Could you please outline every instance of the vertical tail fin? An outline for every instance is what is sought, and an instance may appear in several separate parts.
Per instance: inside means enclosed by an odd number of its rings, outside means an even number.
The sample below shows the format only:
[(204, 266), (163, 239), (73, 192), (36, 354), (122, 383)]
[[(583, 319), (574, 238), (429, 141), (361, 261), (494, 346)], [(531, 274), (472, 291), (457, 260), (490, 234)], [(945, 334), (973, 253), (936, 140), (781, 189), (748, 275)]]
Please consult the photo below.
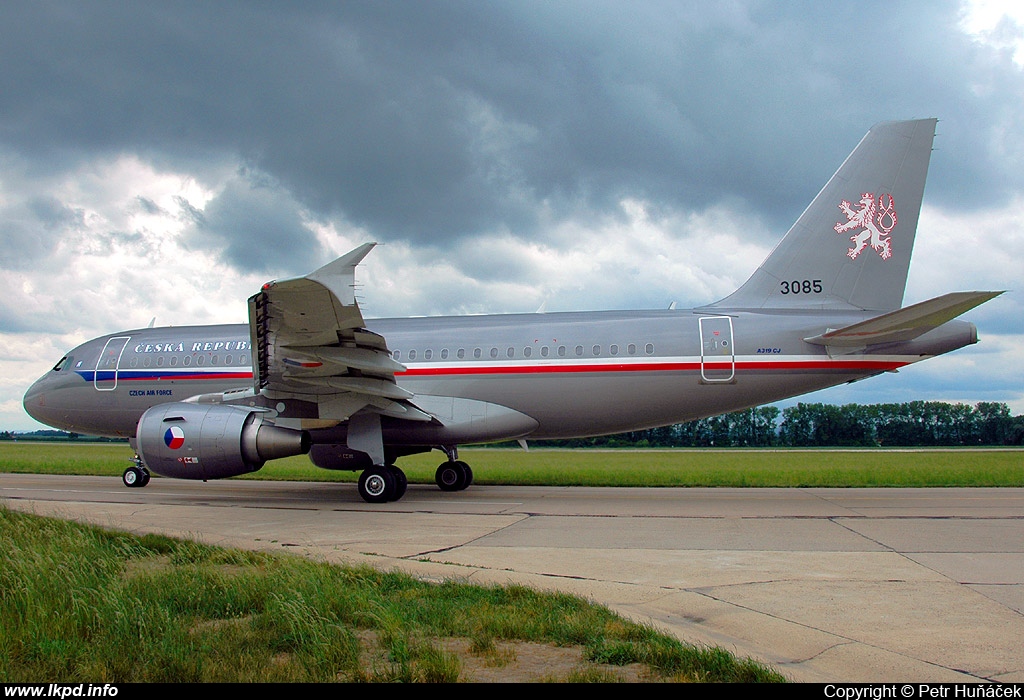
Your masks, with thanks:
[(736, 292), (709, 307), (741, 309), (790, 308), (855, 309), (886, 311), (898, 309), (902, 303), (937, 119), (913, 120), (875, 124), (760, 267)]

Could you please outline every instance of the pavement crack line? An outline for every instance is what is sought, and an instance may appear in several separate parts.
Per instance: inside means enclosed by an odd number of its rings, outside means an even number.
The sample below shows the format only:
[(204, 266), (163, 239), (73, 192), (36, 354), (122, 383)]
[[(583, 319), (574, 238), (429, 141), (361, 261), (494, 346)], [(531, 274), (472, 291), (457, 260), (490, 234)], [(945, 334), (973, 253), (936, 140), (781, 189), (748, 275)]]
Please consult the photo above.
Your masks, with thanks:
[(468, 546), (485, 538), (517, 525), (529, 519), (530, 516), (524, 516), (515, 521), (502, 526), (459, 543), (435, 549), (422, 551), (416, 554), (408, 555), (398, 558), (413, 560), (420, 557), (449, 552)]

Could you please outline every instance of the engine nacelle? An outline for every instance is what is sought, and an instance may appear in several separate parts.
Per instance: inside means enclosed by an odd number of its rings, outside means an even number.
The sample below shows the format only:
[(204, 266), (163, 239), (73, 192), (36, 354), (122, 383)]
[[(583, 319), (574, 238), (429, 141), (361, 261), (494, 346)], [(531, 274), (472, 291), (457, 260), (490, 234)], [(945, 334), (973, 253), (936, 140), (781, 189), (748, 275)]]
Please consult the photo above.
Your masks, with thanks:
[(366, 453), (349, 449), (344, 445), (331, 443), (313, 445), (309, 452), (309, 458), (315, 466), (330, 470), (337, 470), (360, 471), (373, 466), (373, 461)]
[(259, 470), (267, 460), (303, 454), (310, 450), (309, 433), (264, 424), (264, 413), (250, 409), (221, 404), (206, 405), (181, 402), (157, 405), (147, 410), (138, 423), (136, 437), (138, 452), (144, 463), (151, 471), (167, 477), (202, 480), (225, 478)]

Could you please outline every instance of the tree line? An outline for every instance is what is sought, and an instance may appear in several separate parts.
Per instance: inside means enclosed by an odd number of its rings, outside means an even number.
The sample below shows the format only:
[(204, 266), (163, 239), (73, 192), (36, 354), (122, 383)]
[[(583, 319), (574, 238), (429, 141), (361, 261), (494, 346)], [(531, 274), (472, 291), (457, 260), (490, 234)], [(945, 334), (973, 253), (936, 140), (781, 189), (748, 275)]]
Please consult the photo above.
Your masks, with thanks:
[(727, 414), (664, 427), (594, 438), (554, 441), (545, 444), (569, 447), (861, 447), (884, 446), (988, 446), (1021, 445), (1024, 440), (1024, 416), (1012, 416), (1006, 403), (982, 402), (973, 405), (925, 401), (913, 401), (908, 403), (867, 405), (849, 404), (840, 406), (818, 403), (801, 403), (781, 410), (775, 406), (761, 406)]

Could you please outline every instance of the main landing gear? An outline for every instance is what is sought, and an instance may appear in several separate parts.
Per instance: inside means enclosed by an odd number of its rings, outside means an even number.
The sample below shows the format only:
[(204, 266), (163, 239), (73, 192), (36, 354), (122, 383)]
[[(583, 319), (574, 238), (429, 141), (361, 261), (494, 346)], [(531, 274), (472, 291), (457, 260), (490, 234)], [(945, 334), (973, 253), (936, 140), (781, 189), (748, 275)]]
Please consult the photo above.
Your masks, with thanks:
[(442, 491), (451, 492), (464, 490), (472, 484), (473, 474), (469, 465), (458, 459), (458, 448), (454, 445), (440, 447), (447, 454), (448, 460), (440, 465), (435, 472), (435, 481)]
[(450, 460), (441, 464), (437, 469), (435, 473), (435, 481), (442, 491), (451, 492), (464, 490), (471, 485), (473, 478), (473, 474), (469, 465), (464, 462), (457, 460)]
[(358, 491), (363, 500), (369, 503), (382, 503), (399, 500), (406, 492), (408, 481), (403, 471), (394, 465), (375, 465), (364, 470), (361, 474), (358, 481)]
[(140, 458), (137, 456), (132, 460), (135, 464), (124, 471), (122, 475), (122, 481), (125, 486), (131, 488), (139, 488), (144, 487), (150, 482), (151, 476), (149, 470), (145, 468)]
[[(392, 463), (388, 465), (374, 465), (363, 470), (358, 481), (358, 491), (361, 498), (368, 503), (385, 503), (401, 499), (407, 490), (408, 481), (403, 471)], [(451, 492), (464, 490), (473, 483), (473, 473), (469, 465), (462, 461), (458, 460), (456, 448), (444, 448), (450, 458), (438, 467), (435, 473), (435, 481), (442, 491)]]

